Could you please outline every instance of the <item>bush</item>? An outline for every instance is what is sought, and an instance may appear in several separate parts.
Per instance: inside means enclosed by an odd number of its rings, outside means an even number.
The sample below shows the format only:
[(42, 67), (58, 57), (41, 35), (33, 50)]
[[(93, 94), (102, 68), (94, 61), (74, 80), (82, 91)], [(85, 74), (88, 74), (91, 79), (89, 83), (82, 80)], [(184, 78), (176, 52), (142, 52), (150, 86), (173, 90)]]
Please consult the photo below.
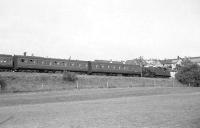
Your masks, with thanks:
[(78, 80), (78, 78), (76, 74), (77, 73), (72, 72), (68, 72), (64, 71), (63, 74), (63, 81), (69, 81), (74, 82)]
[(6, 81), (0, 76), (0, 90), (5, 90), (7, 85)]
[(200, 66), (196, 64), (190, 63), (188, 64), (186, 64), (180, 67), (178, 71), (175, 76), (177, 80), (183, 84), (187, 84), (187, 85), (195, 87), (199, 87), (200, 85)]
[(154, 73), (151, 68), (143, 68), (142, 71), (144, 77), (155, 77), (156, 73), (155, 75), (155, 71)]

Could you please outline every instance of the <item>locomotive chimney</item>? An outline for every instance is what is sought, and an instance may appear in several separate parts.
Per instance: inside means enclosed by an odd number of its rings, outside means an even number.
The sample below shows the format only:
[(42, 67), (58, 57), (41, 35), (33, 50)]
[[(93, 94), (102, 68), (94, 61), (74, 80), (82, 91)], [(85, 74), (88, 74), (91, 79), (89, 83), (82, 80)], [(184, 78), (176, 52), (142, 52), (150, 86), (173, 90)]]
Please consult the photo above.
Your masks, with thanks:
[(27, 52), (24, 52), (24, 56), (28, 55), (27, 54)]

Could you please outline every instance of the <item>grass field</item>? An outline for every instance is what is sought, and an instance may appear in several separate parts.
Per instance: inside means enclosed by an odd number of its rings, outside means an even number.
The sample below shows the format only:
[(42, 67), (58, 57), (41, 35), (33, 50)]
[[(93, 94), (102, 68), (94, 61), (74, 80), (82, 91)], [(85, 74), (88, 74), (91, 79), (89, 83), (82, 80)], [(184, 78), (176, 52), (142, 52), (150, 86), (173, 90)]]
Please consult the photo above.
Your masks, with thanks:
[(1, 93), (0, 98), (0, 128), (79, 128), (200, 128), (200, 88), (190, 87), (185, 87), (173, 79), (149, 78), (130, 77), (112, 76), (98, 76), (78, 75), (78, 82), (64, 82), (62, 79), (62, 74), (30, 73), (17, 73), (5, 72), (0, 74), (7, 84), (6, 92), (22, 92), (20, 93)]
[(62, 74), (37, 73), (32, 73), (12, 72), (3, 72), (2, 71), (1, 76), (6, 81), (7, 85), (6, 90), (9, 92), (25, 92), (40, 91), (61, 90), (69, 90), (78, 88), (78, 89), (99, 88), (112, 88), (143, 87), (177, 87), (184, 86), (175, 80), (167, 78), (166, 79), (160, 78), (148, 78), (132, 77), (112, 76), (97, 76), (91, 75), (93, 76), (85, 75), (78, 75), (78, 81), (76, 82), (64, 82), (62, 79)]
[(77, 128), (200, 128), (200, 88), (168, 88), (142, 87), (140, 88), (121, 88), (99, 89), (89, 89), (65, 91), (44, 92), (34, 93), (24, 93), (14, 94), (0, 95), (0, 127), (5, 128)]

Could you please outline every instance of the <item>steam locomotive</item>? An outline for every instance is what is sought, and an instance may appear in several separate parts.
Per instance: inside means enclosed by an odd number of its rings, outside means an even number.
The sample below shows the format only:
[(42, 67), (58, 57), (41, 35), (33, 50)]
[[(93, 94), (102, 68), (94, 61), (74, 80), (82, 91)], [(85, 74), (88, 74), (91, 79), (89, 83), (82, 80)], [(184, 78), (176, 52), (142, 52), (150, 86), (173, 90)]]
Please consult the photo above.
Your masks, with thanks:
[(100, 61), (84, 61), (80, 60), (62, 59), (49, 58), (41, 57), (31, 56), (13, 55), (15, 56), (10, 55), (0, 54), (0, 70), (3, 71), (20, 71), (41, 72), (48, 72), (65, 71), (82, 73), (89, 74), (102, 74), (113, 75), (134, 76), (138, 76), (155, 77), (159, 77), (166, 78), (170, 77), (170, 72), (162, 68), (155, 68), (151, 67), (151, 68), (142, 67), (142, 68), (138, 65), (131, 65), (120, 63), (98, 62)]

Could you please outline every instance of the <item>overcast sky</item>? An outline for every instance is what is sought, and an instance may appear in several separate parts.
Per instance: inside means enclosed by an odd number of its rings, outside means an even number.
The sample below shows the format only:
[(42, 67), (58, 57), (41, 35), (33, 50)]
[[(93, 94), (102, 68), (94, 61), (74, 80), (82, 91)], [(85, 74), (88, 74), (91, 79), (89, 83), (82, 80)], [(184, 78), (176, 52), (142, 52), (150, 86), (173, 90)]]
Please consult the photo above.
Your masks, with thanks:
[(30, 56), (32, 54), (39, 56), (46, 56), (60, 58), (69, 58), (86, 60), (103, 59), (124, 60), (136, 58), (142, 56), (145, 58), (157, 58), (161, 59), (168, 58), (175, 58), (178, 56), (200, 56), (200, 0), (0, 0), (0, 54), (21, 54), (26, 50)]

